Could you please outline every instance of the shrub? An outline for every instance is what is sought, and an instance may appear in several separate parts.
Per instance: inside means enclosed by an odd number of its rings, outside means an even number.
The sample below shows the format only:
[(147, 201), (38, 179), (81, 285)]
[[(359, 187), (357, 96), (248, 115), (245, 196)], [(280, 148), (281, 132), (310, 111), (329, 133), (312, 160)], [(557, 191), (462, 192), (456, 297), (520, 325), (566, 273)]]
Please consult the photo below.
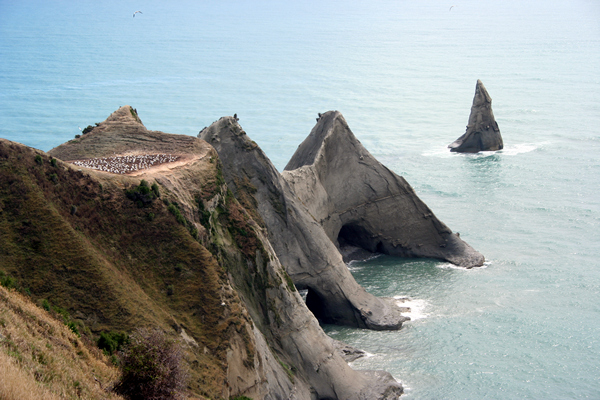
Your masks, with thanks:
[(35, 162), (41, 165), (43, 162), (43, 158), (42, 160), (41, 154), (40, 156), (39, 154), (35, 156)]
[(156, 191), (150, 188), (146, 180), (142, 180), (139, 186), (133, 188), (125, 191), (127, 197), (135, 202), (140, 208), (146, 206), (150, 204), (158, 197), (156, 194), (158, 191), (158, 185)]
[(111, 331), (109, 332), (101, 332), (97, 342), (98, 347), (104, 351), (108, 355), (112, 355), (116, 351), (122, 351), (124, 346), (129, 342), (129, 337), (126, 333), (116, 332)]
[(87, 127), (82, 130), (82, 134), (84, 135), (92, 131), (94, 127), (93, 127), (90, 125), (87, 126)]
[(159, 188), (156, 182), (152, 184), (151, 189), (154, 194), (158, 199), (160, 196)]
[(81, 337), (77, 325), (74, 321), (67, 321), (69, 322), (65, 322), (65, 323), (69, 329), (79, 337)]
[(115, 388), (116, 392), (131, 400), (176, 399), (181, 398), (181, 391), (186, 387), (188, 375), (184, 368), (181, 348), (178, 343), (167, 338), (163, 332), (157, 329), (139, 329), (131, 335), (129, 344), (124, 351), (123, 364), (123, 375)]
[(3, 286), (8, 289), (15, 288), (16, 286), (16, 279), (8, 275), (7, 275), (2, 271), (0, 271), (0, 285)]
[(179, 209), (175, 204), (170, 204), (168, 207), (168, 211), (176, 217), (177, 222), (183, 225), (186, 225), (186, 221)]
[(50, 162), (53, 167), (57, 167), (57, 160), (54, 158), (52, 158)]

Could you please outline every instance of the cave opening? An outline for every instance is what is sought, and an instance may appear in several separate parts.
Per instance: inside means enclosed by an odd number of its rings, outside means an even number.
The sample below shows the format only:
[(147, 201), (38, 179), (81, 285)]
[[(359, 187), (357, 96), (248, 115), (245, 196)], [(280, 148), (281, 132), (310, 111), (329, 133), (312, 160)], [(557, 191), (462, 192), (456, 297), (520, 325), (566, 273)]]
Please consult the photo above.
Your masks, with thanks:
[(325, 299), (318, 293), (312, 288), (308, 287), (306, 295), (306, 304), (307, 308), (311, 311), (318, 320), (322, 322), (328, 322), (328, 316), (326, 310)]
[(344, 224), (340, 230), (338, 236), (337, 241), (340, 249), (351, 246), (360, 248), (368, 251), (372, 253), (377, 252), (382, 249), (381, 243), (376, 243), (370, 232), (360, 225), (354, 223)]

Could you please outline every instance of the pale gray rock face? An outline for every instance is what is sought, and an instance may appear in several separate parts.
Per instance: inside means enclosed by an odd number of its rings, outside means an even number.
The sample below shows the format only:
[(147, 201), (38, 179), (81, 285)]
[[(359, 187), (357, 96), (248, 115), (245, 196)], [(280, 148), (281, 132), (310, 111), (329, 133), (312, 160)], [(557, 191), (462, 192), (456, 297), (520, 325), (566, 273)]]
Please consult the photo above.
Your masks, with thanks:
[(249, 201), (257, 208), (271, 243), (280, 261), (299, 289), (308, 289), (307, 304), (316, 317), (325, 322), (329, 323), (381, 330), (388, 329), (399, 329), (407, 317), (401, 315), (401, 310), (394, 301), (378, 298), (366, 292), (353, 278), (334, 243), (330, 239), (319, 222), (307, 209), (298, 196), (281, 176), (260, 148), (250, 140), (234, 118), (224, 117), (201, 132), (199, 136), (215, 148), (223, 165), (223, 173), (229, 187), (244, 206), (244, 201)]
[[(325, 257), (342, 263), (334, 266), (319, 263), (324, 270), (341, 266), (349, 274), (318, 271), (307, 271), (307, 275), (322, 273), (324, 283), (331, 285), (332, 293), (339, 295), (346, 294), (340, 288), (350, 291), (353, 296), (365, 295), (364, 304), (375, 303), (379, 300), (363, 291), (352, 278), (339, 256), (323, 254), (323, 250), (313, 242), (302, 237), (316, 235), (327, 241), (325, 234), (318, 235), (322, 228), (314, 222), (308, 228), (298, 227), (291, 233), (277, 224), (288, 224), (287, 216), (298, 213), (296, 201), (284, 195), (285, 182), (259, 148), (245, 134), (234, 118), (224, 117), (201, 132), (200, 137), (212, 144), (219, 153), (228, 187), (244, 202), (249, 200), (243, 196), (251, 193), (261, 213), (259, 223), (268, 229), (254, 226), (268, 259), (261, 260), (257, 258), (253, 265), (230, 261), (230, 276), (236, 287), (244, 288), (260, 265), (264, 265), (261, 278), (266, 282), (264, 294), (254, 288), (239, 291), (240, 296), (247, 306), (255, 326), (256, 344), (260, 361), (256, 361), (258, 367), (263, 369), (262, 376), (267, 376), (266, 384), (269, 391), (256, 390), (254, 395), (265, 400), (286, 399), (314, 400), (319, 399), (385, 400), (397, 399), (403, 392), (402, 386), (386, 371), (356, 371), (349, 367), (342, 354), (346, 352), (359, 353), (335, 342), (324, 333), (315, 317), (307, 308), (298, 292), (287, 284), (283, 267), (273, 242), (273, 236), (284, 235), (276, 241), (278, 245), (293, 247), (301, 244), (314, 247), (306, 247), (303, 251), (316, 252), (302, 257)], [(289, 380), (282, 376), (278, 363), (285, 363), (293, 372), (292, 388)], [(345, 313), (353, 317), (358, 310), (346, 307), (340, 316), (345, 317)], [(289, 225), (300, 225), (298, 221), (290, 217)], [(297, 242), (290, 241), (295, 233), (301, 236)], [(295, 256), (300, 256), (300, 250), (294, 248)], [(276, 235), (272, 234), (270, 226), (276, 228)], [(333, 298), (332, 303), (342, 303), (339, 299)]]
[(478, 80), (467, 127), (465, 133), (448, 146), (452, 152), (461, 152), (476, 153), (480, 151), (494, 151), (503, 149), (503, 142), (497, 122), (495, 120), (491, 105), (492, 100), (482, 82)]
[(299, 147), (286, 167), (282, 175), (300, 201), (323, 229), (329, 239), (339, 247), (346, 245), (357, 247), (373, 252), (405, 257), (428, 257), (441, 259), (466, 268), (481, 266), (485, 258), (463, 241), (444, 224), (433, 213), (418, 197), (406, 180), (393, 172), (380, 163), (364, 148), (351, 131), (341, 113), (330, 111), (322, 115), (308, 137)]

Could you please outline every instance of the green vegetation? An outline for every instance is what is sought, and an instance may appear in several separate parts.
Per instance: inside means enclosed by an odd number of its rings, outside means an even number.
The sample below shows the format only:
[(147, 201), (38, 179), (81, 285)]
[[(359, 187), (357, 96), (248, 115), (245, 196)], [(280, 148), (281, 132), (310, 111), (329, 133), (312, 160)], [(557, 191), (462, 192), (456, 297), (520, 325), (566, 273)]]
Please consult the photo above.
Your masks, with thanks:
[(293, 282), (293, 281), (289, 275), (285, 270), (285, 268), (283, 268), (282, 267), (283, 271), (287, 285), (288, 285), (288, 289), (293, 292), (297, 290)]
[(171, 203), (168, 207), (168, 211), (173, 215), (174, 215), (178, 223), (179, 223), (185, 226), (186, 224), (186, 220), (181, 213), (176, 203)]
[(107, 332), (101, 332), (100, 336), (96, 342), (98, 347), (107, 355), (113, 355), (117, 351), (122, 351), (125, 345), (129, 344), (129, 337), (126, 333), (120, 332), (111, 331)]
[(4, 271), (0, 271), (0, 285), (3, 286), (8, 289), (14, 288), (18, 285), (16, 279), (11, 276), (7, 275)]
[(82, 130), (82, 134), (84, 135), (92, 131), (94, 127), (90, 125), (87, 126), (87, 127)]
[(140, 208), (149, 206), (155, 199), (159, 197), (159, 189), (157, 184), (155, 182), (150, 188), (146, 180), (142, 179), (139, 185), (125, 191), (126, 196), (131, 200), (135, 202)]
[(41, 156), (41, 155), (37, 154), (35, 157), (35, 162), (39, 164), (40, 166), (43, 162), (43, 160)]

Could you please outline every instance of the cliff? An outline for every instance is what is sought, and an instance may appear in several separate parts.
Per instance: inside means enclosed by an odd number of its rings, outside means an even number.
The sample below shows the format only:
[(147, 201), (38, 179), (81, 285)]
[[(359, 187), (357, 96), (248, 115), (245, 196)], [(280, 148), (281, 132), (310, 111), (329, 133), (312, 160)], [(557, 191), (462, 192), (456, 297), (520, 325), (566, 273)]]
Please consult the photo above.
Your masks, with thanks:
[(497, 122), (495, 120), (491, 105), (492, 99), (481, 81), (482, 80), (478, 80), (469, 118), (465, 133), (448, 146), (452, 152), (457, 152), (476, 153), (480, 151), (494, 151), (503, 149), (503, 142)]
[(2, 271), (15, 276), (36, 300), (46, 299), (70, 312), (81, 331), (93, 336), (108, 330), (130, 331), (139, 326), (156, 326), (185, 343), (186, 361), (191, 371), (190, 393), (197, 397), (220, 398), (243, 395), (256, 399), (299, 398), (385, 399), (398, 397), (403, 388), (388, 374), (381, 371), (370, 372), (354, 371), (348, 366), (305, 305), (267, 238), (266, 223), (252, 204), (236, 200), (225, 181), (223, 167), (215, 150), (201, 139), (146, 130), (133, 108), (125, 105), (84, 136), (59, 146), (46, 154), (6, 140), (0, 140), (0, 252)]
[(450, 231), (417, 196), (408, 183), (375, 160), (354, 136), (339, 112), (329, 112), (322, 115), (309, 136), (299, 147), (283, 173), (279, 173), (259, 147), (248, 136), (234, 118), (225, 117), (200, 132), (199, 136), (211, 144), (218, 152), (224, 168), (224, 175), (229, 187), (242, 204), (259, 212), (255, 217), (266, 229), (273, 248), (297, 287), (308, 290), (307, 306), (323, 322), (375, 329), (399, 329), (406, 319), (393, 302), (372, 296), (355, 282), (343, 260), (341, 247), (349, 245), (368, 251), (407, 257), (433, 257), (449, 261), (467, 268), (483, 265), (484, 257)]
[(317, 221), (259, 147), (247, 135), (234, 118), (224, 117), (199, 133), (200, 137), (208, 142), (216, 149), (223, 164), (224, 175), (229, 187), (242, 204), (250, 208), (255, 207), (259, 214), (257, 218), (264, 226), (275, 252), (298, 289), (308, 289), (307, 306), (323, 322), (374, 329), (399, 329), (407, 318), (401, 315), (401, 309), (396, 306), (394, 301), (378, 298), (366, 292), (354, 279), (345, 264), (340, 253)]
[(481, 266), (485, 258), (453, 233), (419, 198), (405, 179), (397, 175), (376, 160), (355, 137), (340, 112), (330, 111), (322, 115), (308, 137), (298, 148), (287, 165), (282, 175), (292, 188), (294, 193), (307, 208), (310, 213), (323, 228), (328, 238), (340, 248), (347, 244), (369, 251), (403, 257), (428, 257), (441, 259), (466, 268)]

